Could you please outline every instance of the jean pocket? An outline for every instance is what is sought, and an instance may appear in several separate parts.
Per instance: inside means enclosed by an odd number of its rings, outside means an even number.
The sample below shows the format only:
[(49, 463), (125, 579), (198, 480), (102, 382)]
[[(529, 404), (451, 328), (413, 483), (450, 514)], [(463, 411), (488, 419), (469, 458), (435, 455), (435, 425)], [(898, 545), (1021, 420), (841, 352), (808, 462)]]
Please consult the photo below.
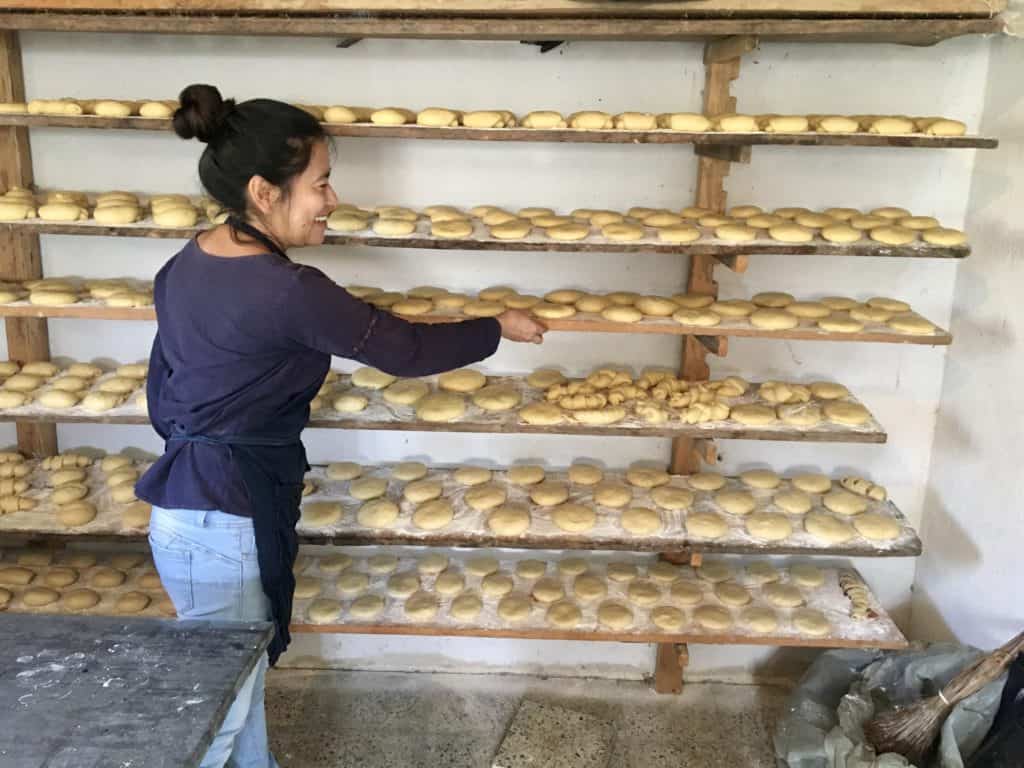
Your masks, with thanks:
[(195, 604), (192, 586), (192, 558), (188, 543), (178, 537), (161, 530), (150, 530), (149, 539), (152, 556), (164, 588), (174, 605), (179, 617), (183, 617), (193, 610)]

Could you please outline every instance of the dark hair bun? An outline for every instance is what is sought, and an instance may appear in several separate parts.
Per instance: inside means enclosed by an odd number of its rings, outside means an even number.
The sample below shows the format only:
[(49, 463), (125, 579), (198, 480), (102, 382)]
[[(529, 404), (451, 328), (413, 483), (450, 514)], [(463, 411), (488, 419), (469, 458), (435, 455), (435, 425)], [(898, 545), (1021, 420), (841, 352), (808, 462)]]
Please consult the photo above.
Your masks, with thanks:
[(208, 143), (221, 131), (228, 115), (236, 103), (231, 99), (225, 101), (216, 87), (204, 84), (193, 84), (185, 88), (179, 95), (180, 107), (173, 115), (173, 127), (178, 136), (184, 139), (197, 138), (200, 142)]

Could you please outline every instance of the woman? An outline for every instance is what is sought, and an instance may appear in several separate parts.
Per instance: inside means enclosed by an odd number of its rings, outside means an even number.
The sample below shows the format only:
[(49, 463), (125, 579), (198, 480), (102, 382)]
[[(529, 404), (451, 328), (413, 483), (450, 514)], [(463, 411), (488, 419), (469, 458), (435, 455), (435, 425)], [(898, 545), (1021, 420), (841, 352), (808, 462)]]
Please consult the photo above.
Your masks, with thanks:
[[(208, 85), (191, 85), (183, 91), (172, 123), (179, 137), (206, 142), (198, 173), (207, 192), (231, 213), (228, 221), (195, 237), (160, 270), (154, 283), (158, 329), (151, 353), (147, 390), (150, 420), (166, 442), (164, 454), (139, 481), (136, 494), (153, 505), (149, 539), (157, 569), (181, 619), (273, 620), (277, 630), (268, 652), (271, 666), (288, 645), (297, 543), (295, 531), (307, 459), (299, 436), (309, 417), (309, 404), (325, 380), (332, 355), (354, 359), (398, 376), (421, 376), (458, 368), (493, 355), (501, 338), (540, 344), (545, 328), (521, 311), (508, 311), (498, 317), (435, 325), (409, 323), (355, 298), (316, 269), (291, 262), (287, 250), (323, 243), (327, 216), (339, 202), (329, 183), (329, 144), (318, 122), (304, 111), (277, 101), (258, 99), (236, 104)], [(264, 674), (269, 660), (265, 656), (245, 683), (202, 762), (203, 768), (225, 765), (266, 768), (277, 765), (268, 750), (263, 701)]]

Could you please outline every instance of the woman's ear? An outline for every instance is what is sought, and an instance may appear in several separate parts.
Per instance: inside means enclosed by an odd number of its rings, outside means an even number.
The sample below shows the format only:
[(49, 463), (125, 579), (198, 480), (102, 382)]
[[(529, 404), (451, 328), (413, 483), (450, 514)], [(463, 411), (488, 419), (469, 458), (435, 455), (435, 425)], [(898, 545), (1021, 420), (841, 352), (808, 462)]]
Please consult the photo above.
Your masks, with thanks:
[(268, 181), (260, 175), (255, 175), (250, 178), (247, 187), (248, 198), (251, 204), (263, 217), (269, 215), (273, 207), (281, 197), (281, 189)]

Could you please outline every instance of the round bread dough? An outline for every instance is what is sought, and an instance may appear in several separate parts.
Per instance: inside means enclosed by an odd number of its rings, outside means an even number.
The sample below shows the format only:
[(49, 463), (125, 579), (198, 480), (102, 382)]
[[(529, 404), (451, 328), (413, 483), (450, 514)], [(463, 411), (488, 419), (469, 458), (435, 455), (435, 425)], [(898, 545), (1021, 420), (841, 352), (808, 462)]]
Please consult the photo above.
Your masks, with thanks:
[(780, 242), (797, 244), (811, 242), (814, 238), (814, 231), (808, 228), (795, 223), (788, 223), (769, 228), (769, 234), (772, 239)]
[(569, 491), (568, 486), (564, 483), (552, 481), (545, 481), (533, 486), (530, 490), (530, 497), (533, 502), (541, 506), (550, 507), (556, 506), (567, 500), (569, 496)]
[(418, 590), (420, 586), (419, 576), (415, 573), (411, 572), (393, 573), (389, 578), (387, 584), (387, 591), (390, 596), (403, 598), (408, 597)]
[(97, 515), (96, 507), (91, 502), (80, 501), (65, 505), (57, 510), (57, 519), (60, 524), (67, 528), (79, 527), (88, 523), (95, 519)]
[(310, 621), (315, 624), (328, 624), (336, 621), (340, 616), (342, 608), (341, 603), (335, 600), (326, 598), (319, 598), (312, 601), (307, 610), (307, 616)]
[(0, 390), (0, 408), (5, 409), (20, 407), (30, 400), (29, 396), (22, 392), (11, 391), (7, 390)]
[(861, 404), (841, 401), (825, 403), (823, 411), (826, 418), (835, 423), (854, 426), (865, 424), (870, 420), (870, 412)]
[[(565, 419), (565, 415), (561, 408), (553, 403), (543, 402), (537, 402), (524, 406), (519, 412), (519, 417), (524, 423), (532, 425), (556, 425), (562, 423)], [(4, 394), (0, 391), (0, 395)]]
[(658, 228), (658, 239), (665, 242), (681, 244), (688, 243), (698, 240), (701, 236), (700, 230), (692, 226), (686, 225), (678, 225)]
[(642, 226), (621, 221), (611, 221), (601, 226), (601, 234), (606, 238), (613, 241), (620, 242), (634, 241), (642, 238), (646, 232)]
[(57, 488), (53, 491), (50, 498), (53, 503), (57, 505), (62, 505), (77, 501), (87, 496), (89, 492), (88, 486), (78, 483), (69, 483)]
[(392, 384), (383, 391), (382, 396), (385, 401), (392, 404), (410, 406), (415, 404), (429, 393), (430, 387), (424, 382), (414, 379), (403, 379)]
[(688, 535), (708, 539), (716, 539), (725, 535), (728, 531), (728, 525), (720, 515), (709, 512), (690, 513), (686, 519), (686, 530)]
[(776, 568), (768, 562), (762, 561), (756, 561), (747, 566), (746, 571), (749, 580), (756, 584), (765, 584), (780, 580), (780, 575)]
[(568, 468), (568, 480), (573, 483), (588, 486), (592, 486), (601, 482), (604, 476), (603, 470), (599, 467), (589, 464), (579, 463), (575, 463)]
[(815, 588), (821, 586), (824, 582), (824, 572), (817, 567), (808, 563), (798, 563), (789, 567), (789, 572), (791, 580), (796, 584), (804, 587)]
[(509, 594), (502, 598), (499, 602), (497, 611), (500, 618), (507, 622), (514, 623), (525, 621), (529, 617), (532, 607), (532, 603), (528, 596), (520, 594)]
[(796, 629), (805, 634), (815, 637), (820, 637), (826, 635), (829, 631), (831, 627), (826, 617), (821, 611), (813, 609), (804, 608), (794, 612), (793, 617), (793, 623)]
[(647, 567), (647, 575), (652, 579), (659, 582), (671, 583), (679, 579), (682, 573), (679, 566), (663, 560), (658, 560)]
[(449, 558), (444, 554), (433, 552), (418, 560), (417, 565), (417, 570), (423, 574), (439, 574), (447, 568), (449, 563)]
[(745, 628), (760, 634), (767, 634), (775, 631), (778, 626), (778, 618), (776, 612), (771, 608), (759, 606), (753, 606), (743, 611), (740, 615), (740, 624)]
[(492, 471), (484, 467), (472, 466), (461, 466), (452, 473), (452, 479), (459, 484), (467, 486), (474, 486), (483, 484), (489, 482), (492, 476)]
[[(533, 227), (532, 222), (528, 219), (515, 217), (510, 214), (502, 214), (504, 220), (489, 226), (489, 232), (492, 237), (502, 240), (522, 239), (529, 235)], [(498, 221), (497, 217), (490, 214), (483, 220), (488, 223), (487, 218), (490, 217), (492, 221)]]
[(631, 507), (623, 512), (620, 519), (620, 525), (626, 531), (635, 535), (649, 535), (660, 531), (663, 527), (660, 515), (656, 510), (642, 507)]
[(413, 525), (422, 530), (437, 530), (445, 527), (451, 523), (454, 517), (454, 512), (451, 502), (446, 499), (434, 499), (421, 504), (414, 512), (412, 518)]
[(307, 576), (297, 576), (295, 585), (294, 594), (295, 599), (307, 599), (315, 597), (321, 593), (322, 589), (322, 584), (318, 578)]
[(595, 296), (589, 295), (581, 297), (575, 304), (575, 308), (581, 312), (600, 313), (611, 304), (610, 300), (603, 296)]
[(545, 472), (544, 468), (538, 465), (516, 465), (509, 468), (507, 475), (508, 481), (516, 485), (525, 486), (535, 485), (542, 482), (545, 477)]
[(607, 592), (607, 586), (605, 582), (595, 575), (585, 573), (576, 577), (573, 583), (573, 591), (576, 597), (583, 602), (592, 602), (606, 596)]
[(706, 562), (697, 569), (697, 574), (700, 578), (713, 583), (717, 583), (731, 579), (733, 575), (733, 571), (724, 561), (712, 561)]
[(377, 390), (384, 389), (396, 381), (397, 377), (383, 372), (373, 367), (363, 367), (356, 370), (351, 376), (351, 382), (353, 386)]
[(743, 484), (753, 488), (764, 489), (773, 489), (779, 486), (781, 479), (775, 472), (765, 469), (756, 469), (741, 473), (739, 479)]
[(847, 516), (851, 516), (858, 515), (866, 511), (869, 502), (861, 496), (842, 489), (836, 489), (825, 494), (822, 500), (825, 507), (833, 512)]
[(363, 473), (363, 468), (358, 463), (352, 462), (332, 462), (326, 466), (325, 474), (328, 479), (341, 481), (352, 480), (359, 477)]
[(710, 327), (718, 325), (721, 321), (721, 317), (711, 310), (695, 309), (680, 309), (673, 313), (672, 317), (677, 322), (683, 325), (689, 325), (701, 327)]
[(625, 474), (625, 478), (632, 486), (649, 489), (664, 485), (670, 482), (671, 476), (663, 470), (643, 467), (631, 467)]
[(776, 421), (776, 412), (773, 407), (757, 404), (745, 404), (732, 407), (730, 414), (730, 418), (735, 421), (744, 425), (761, 426), (772, 424)]
[(490, 597), (499, 597), (510, 593), (514, 586), (514, 581), (512, 577), (506, 574), (499, 572), (495, 572), (484, 576), (481, 581), (481, 590), (484, 595)]
[(120, 405), (124, 398), (121, 395), (109, 392), (104, 392), (94, 391), (87, 393), (80, 403), (80, 405), (84, 410), (95, 413), (108, 411)]
[(551, 519), (561, 530), (579, 533), (589, 531), (596, 524), (596, 514), (592, 508), (581, 504), (568, 502), (556, 506), (551, 512)]
[(778, 541), (788, 538), (793, 532), (792, 524), (784, 515), (766, 512), (752, 514), (746, 521), (746, 528), (749, 533), (756, 538), (768, 541)]
[(674, 510), (681, 510), (690, 508), (693, 503), (694, 497), (693, 493), (686, 489), (669, 486), (664, 486), (655, 488), (651, 491), (651, 498), (657, 505), (665, 509)]
[(848, 244), (857, 242), (863, 238), (863, 231), (847, 224), (838, 223), (823, 227), (820, 235), (827, 241), (839, 244)]
[(562, 383), (566, 381), (566, 376), (556, 369), (546, 368), (540, 368), (530, 373), (526, 379), (526, 383), (531, 387), (538, 389), (547, 389), (553, 385)]
[(787, 513), (796, 515), (805, 514), (812, 508), (812, 501), (810, 495), (800, 490), (792, 489), (778, 492), (774, 496), (772, 501), (775, 506)]
[(480, 598), (476, 595), (472, 593), (464, 593), (455, 598), (451, 604), (449, 612), (452, 617), (459, 621), (474, 621), (482, 610), (483, 604)]
[(724, 224), (715, 228), (714, 233), (716, 238), (728, 242), (747, 242), (752, 241), (758, 237), (758, 230), (754, 228), (740, 224)]
[(771, 583), (764, 586), (762, 590), (763, 595), (771, 604), (781, 607), (797, 607), (804, 604), (803, 596), (800, 590), (796, 587), (788, 584), (776, 583)]
[(816, 426), (824, 420), (824, 415), (821, 407), (815, 403), (796, 403), (794, 404), (781, 405), (777, 407), (777, 413), (781, 421), (787, 425), (799, 427), (811, 427)]
[(923, 241), (930, 244), (942, 246), (958, 246), (967, 243), (967, 236), (960, 230), (949, 228), (936, 227), (934, 228), (925, 230), (921, 235)]
[(625, 506), (632, 500), (633, 494), (632, 490), (628, 487), (619, 483), (611, 482), (602, 482), (596, 486), (593, 495), (594, 501), (600, 505), (615, 508), (620, 508)]
[(90, 581), (90, 585), (101, 588), (112, 588), (120, 586), (126, 579), (126, 574), (122, 571), (117, 569), (105, 567), (94, 572)]
[(827, 317), (831, 314), (832, 310), (822, 303), (814, 301), (798, 301), (786, 306), (785, 311), (799, 318), (816, 319)]
[(78, 571), (73, 568), (67, 567), (55, 567), (49, 569), (45, 574), (44, 579), (45, 585), (55, 588), (63, 588), (71, 585), (78, 581), (79, 576)]
[(416, 221), (402, 218), (391, 218), (381, 217), (374, 221), (372, 226), (373, 230), (376, 234), (388, 237), (403, 236), (412, 234), (416, 228)]
[(464, 588), (465, 584), (465, 580), (461, 573), (450, 570), (446, 570), (439, 575), (435, 581), (434, 588), (439, 594), (446, 595), (459, 594)]
[(320, 559), (319, 564), (319, 569), (321, 573), (328, 574), (335, 574), (340, 573), (351, 566), (353, 562), (353, 558), (349, 555), (342, 553), (336, 553)]
[(722, 316), (732, 318), (740, 318), (747, 317), (757, 309), (756, 305), (749, 301), (741, 299), (715, 301), (709, 308), (714, 312)]
[(794, 303), (795, 299), (791, 294), (783, 292), (769, 291), (757, 293), (750, 299), (756, 306), (764, 308), (775, 308), (779, 309), (784, 308)]
[(403, 490), (403, 496), (412, 503), (419, 504), (439, 498), (443, 491), (443, 486), (441, 482), (437, 480), (418, 480), (407, 484)]
[(920, 335), (927, 335), (932, 334), (937, 330), (936, 326), (924, 318), (914, 313), (903, 313), (895, 316), (888, 320), (887, 325), (894, 330), (906, 333)]
[(351, 616), (357, 619), (369, 620), (375, 618), (381, 614), (384, 610), (386, 603), (383, 597), (373, 594), (368, 594), (360, 596), (353, 601), (349, 608), (349, 612)]
[(465, 368), (443, 373), (438, 377), (437, 383), (440, 389), (447, 391), (467, 393), (475, 392), (486, 385), (486, 376), (478, 371), (471, 369)]
[(560, 304), (544, 301), (534, 305), (530, 310), (536, 316), (547, 319), (562, 319), (573, 316), (576, 312), (575, 306), (567, 304)]
[(716, 585), (714, 590), (715, 594), (719, 601), (728, 606), (742, 606), (747, 604), (752, 600), (748, 590), (744, 587), (738, 584), (730, 582), (721, 582)]
[(632, 602), (641, 606), (647, 606), (655, 604), (661, 597), (662, 593), (661, 588), (651, 581), (647, 580), (637, 580), (630, 582), (627, 591), (627, 595)]
[(62, 607), (71, 611), (86, 610), (95, 607), (100, 601), (100, 596), (96, 591), (86, 588), (82, 588), (71, 591), (65, 594), (62, 601)]
[(807, 533), (816, 539), (831, 544), (837, 544), (845, 542), (854, 537), (855, 532), (852, 526), (827, 514), (816, 512), (809, 512), (804, 520), (804, 528)]
[(564, 576), (577, 576), (586, 572), (588, 565), (586, 560), (580, 557), (569, 557), (558, 561), (557, 566), (559, 573)]
[(367, 502), (361, 506), (357, 513), (357, 522), (361, 525), (371, 528), (391, 528), (399, 516), (399, 506), (389, 499), (379, 498)]
[(472, 575), (482, 577), (486, 576), (497, 571), (499, 567), (499, 563), (496, 558), (487, 556), (472, 558), (466, 562), (466, 572)]
[(589, 225), (580, 223), (568, 223), (550, 227), (544, 230), (549, 238), (561, 241), (577, 241), (586, 238), (590, 233), (591, 229)]
[(754, 511), (757, 505), (755, 499), (749, 492), (741, 490), (724, 490), (715, 494), (715, 501), (721, 509), (728, 513), (738, 515), (747, 515)]
[(4, 389), (16, 392), (29, 392), (38, 388), (43, 383), (44, 378), (39, 376), (23, 373), (17, 373), (4, 380), (3, 385)]
[(364, 591), (369, 584), (369, 576), (365, 573), (350, 571), (346, 571), (337, 580), (336, 585), (339, 591), (343, 594), (347, 595), (356, 594)]
[(750, 315), (749, 320), (752, 325), (758, 328), (769, 330), (783, 330), (795, 328), (799, 325), (799, 318), (783, 309), (759, 309)]
[(698, 490), (709, 491), (713, 491), (721, 489), (726, 483), (726, 478), (717, 473), (709, 472), (697, 473), (687, 476), (687, 481), (690, 486)]
[(601, 313), (602, 317), (612, 322), (631, 323), (636, 323), (643, 319), (643, 312), (632, 306), (622, 306), (614, 305), (604, 309)]
[(52, 604), (60, 599), (60, 593), (55, 590), (45, 587), (38, 586), (31, 587), (22, 593), (21, 598), (24, 605), (32, 607), (40, 607)]
[(866, 539), (873, 541), (889, 541), (895, 539), (900, 535), (901, 527), (897, 521), (890, 517), (883, 515), (869, 512), (855, 517), (853, 521), (854, 528)]
[(703, 628), (718, 631), (724, 631), (731, 627), (733, 622), (732, 615), (727, 609), (717, 606), (704, 605), (697, 608), (694, 612), (693, 616), (695, 621)]
[(650, 616), (652, 622), (658, 627), (666, 631), (677, 631), (685, 624), (685, 616), (683, 612), (677, 608), (670, 606), (658, 606), (651, 611)]
[(36, 573), (28, 568), (17, 566), (8, 566), (6, 567), (0, 567), (0, 584), (15, 586), (23, 586), (33, 582)]
[(333, 400), (333, 409), (341, 413), (356, 413), (365, 410), (369, 402), (367, 397), (352, 393), (344, 393)]
[(495, 317), (503, 313), (506, 309), (505, 303), (497, 301), (478, 301), (467, 302), (462, 308), (462, 313), (471, 317)]
[(631, 627), (634, 621), (633, 613), (628, 607), (616, 602), (604, 602), (598, 609), (597, 616), (599, 623), (612, 629), (622, 630)]
[(391, 305), (390, 310), (396, 314), (412, 316), (426, 314), (434, 309), (434, 304), (432, 300), (424, 298), (408, 298), (397, 301)]
[(812, 395), (816, 398), (826, 400), (834, 400), (847, 397), (851, 394), (846, 387), (840, 384), (832, 382), (813, 382), (809, 386)]
[(78, 395), (73, 392), (60, 389), (52, 389), (42, 392), (37, 398), (37, 402), (44, 407), (58, 409), (74, 407), (80, 399)]
[(544, 603), (552, 603), (563, 598), (565, 594), (562, 583), (559, 579), (553, 578), (541, 578), (534, 586), (531, 593), (534, 598), (539, 602)]
[(379, 477), (369, 476), (356, 478), (350, 482), (348, 491), (349, 495), (358, 500), (366, 501), (381, 497), (386, 493), (388, 484), (387, 479)]
[(504, 504), (488, 515), (487, 526), (492, 532), (499, 535), (516, 536), (523, 534), (529, 529), (531, 520), (528, 508), (521, 504)]
[(915, 230), (899, 226), (883, 226), (874, 228), (869, 231), (869, 235), (872, 240), (888, 245), (899, 246), (906, 245), (913, 242), (917, 239), (917, 234)]
[(608, 564), (606, 571), (609, 579), (614, 582), (621, 583), (629, 582), (638, 577), (639, 570), (635, 564), (624, 562), (613, 562)]
[(471, 508), (478, 511), (487, 511), (495, 508), (505, 503), (507, 496), (505, 487), (494, 484), (485, 484), (472, 487), (464, 493), (464, 499)]
[(302, 506), (300, 524), (304, 528), (320, 528), (330, 526), (340, 521), (343, 513), (341, 504), (337, 502), (320, 501), (307, 503)]
[(576, 627), (582, 619), (582, 614), (579, 608), (573, 602), (566, 600), (561, 600), (550, 605), (546, 614), (546, 620), (548, 624), (555, 627), (564, 629)]
[(466, 410), (466, 403), (462, 395), (446, 392), (438, 392), (426, 396), (416, 405), (416, 414), (419, 419), (429, 422), (451, 422), (463, 416)]
[(416, 481), (426, 476), (428, 469), (424, 463), (417, 461), (408, 461), (395, 464), (391, 469), (391, 473), (392, 477), (398, 480), (407, 482), (412, 481)]
[(671, 586), (670, 591), (671, 597), (680, 604), (687, 605), (695, 605), (703, 601), (704, 597), (704, 592), (699, 584), (691, 581), (678, 581)]

